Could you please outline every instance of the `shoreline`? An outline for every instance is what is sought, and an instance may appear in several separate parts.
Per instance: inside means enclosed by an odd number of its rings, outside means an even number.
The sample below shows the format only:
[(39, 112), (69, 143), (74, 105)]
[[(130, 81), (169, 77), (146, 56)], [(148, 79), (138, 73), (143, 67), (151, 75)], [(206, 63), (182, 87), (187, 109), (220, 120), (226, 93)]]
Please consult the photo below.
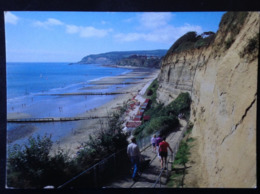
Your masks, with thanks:
[[(108, 112), (112, 112), (114, 111), (125, 102), (131, 99), (140, 92), (148, 82), (158, 76), (159, 69), (141, 68), (133, 67), (132, 71), (115, 76), (108, 77), (104, 77), (100, 79), (90, 81), (90, 86), (87, 88), (83, 87), (78, 89), (83, 93), (82, 95), (86, 94), (90, 90), (94, 90), (105, 89), (112, 86), (114, 89), (112, 93), (116, 93), (117, 94), (111, 95), (111, 99), (106, 102), (102, 103), (95, 108), (89, 109), (85, 112), (78, 114), (72, 116), (77, 117), (92, 117), (99, 116), (97, 117), (107, 116)], [(67, 122), (60, 122), (63, 126), (60, 131), (64, 131), (64, 135), (52, 140), (53, 142), (52, 153), (56, 151), (59, 147), (69, 152), (71, 156), (75, 156), (78, 150), (82, 143), (88, 141), (90, 133), (92, 136), (99, 128), (98, 124), (100, 121), (105, 122), (105, 119), (91, 119), (87, 120), (81, 120), (74, 123), (75, 127), (65, 127), (68, 125)], [(29, 126), (30, 124), (22, 124), (19, 126), (15, 127), (11, 133), (7, 131), (8, 132), (7, 137), (9, 140), (21, 142), (18, 137), (22, 137), (25, 138), (25, 142), (32, 133), (32, 130), (26, 130), (25, 125)], [(9, 113), (8, 116), (9, 119), (29, 118), (32, 117), (28, 114), (20, 112), (15, 113)], [(23, 127), (23, 136), (14, 135), (16, 132), (19, 133), (21, 127)], [(34, 133), (37, 133), (37, 127)], [(82, 107), (82, 111), (84, 111), (84, 107)], [(52, 125), (50, 121), (49, 126)], [(127, 66), (126, 69), (130, 69)], [(47, 133), (53, 133), (51, 131)]]
[[(123, 94), (116, 95), (113, 99), (106, 103), (94, 109), (78, 115), (77, 116), (81, 117), (100, 116), (98, 117), (106, 116), (110, 112), (114, 111), (125, 102), (132, 99), (132, 98), (140, 93), (144, 94), (145, 86), (158, 76), (159, 72), (159, 69), (153, 69), (151, 74), (151, 69), (145, 68), (135, 68), (135, 70), (126, 74), (121, 75), (113, 77), (104, 78), (94, 82), (100, 84), (109, 82), (122, 82), (122, 78), (121, 80), (120, 77), (125, 76), (130, 77), (134, 77), (138, 74), (145, 77), (142, 81), (138, 80), (139, 83), (127, 85), (126, 87), (121, 88), (117, 88), (115, 91)], [(73, 131), (62, 138), (57, 142), (59, 143), (54, 143), (52, 149), (54, 153), (58, 148), (68, 151), (70, 156), (75, 156), (81, 145), (89, 139), (89, 135), (94, 135), (99, 129), (100, 122), (105, 122), (105, 119), (95, 119), (91, 120), (87, 120), (79, 121), (76, 127)], [(124, 119), (129, 119), (128, 117)]]

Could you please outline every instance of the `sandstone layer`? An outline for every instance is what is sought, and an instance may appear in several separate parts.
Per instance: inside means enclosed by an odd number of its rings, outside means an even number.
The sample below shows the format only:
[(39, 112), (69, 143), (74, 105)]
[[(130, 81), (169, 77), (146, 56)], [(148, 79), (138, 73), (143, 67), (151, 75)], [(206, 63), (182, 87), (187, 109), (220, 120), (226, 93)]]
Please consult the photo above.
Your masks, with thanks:
[[(222, 21), (220, 25), (214, 41), (210, 46), (166, 55), (163, 61), (160, 73), (158, 77), (159, 83), (159, 88), (157, 93), (158, 101), (167, 104), (177, 97), (180, 92), (189, 92), (192, 98), (191, 113), (191, 120), (194, 124), (192, 135), (198, 143), (198, 150), (191, 154), (197, 154), (197, 159), (193, 165), (197, 170), (195, 175), (191, 169), (187, 177), (198, 179), (195, 186), (202, 187), (222, 187), (226, 188), (243, 187), (256, 187), (256, 119), (257, 91), (258, 55), (258, 50), (253, 52), (245, 52), (250, 42), (254, 37), (259, 36), (259, 12), (249, 12), (240, 28), (238, 33), (234, 35), (231, 29)], [(228, 41), (232, 38), (234, 37), (233, 43), (231, 40), (231, 46), (227, 46)], [(234, 19), (231, 23), (234, 25), (240, 21)]]

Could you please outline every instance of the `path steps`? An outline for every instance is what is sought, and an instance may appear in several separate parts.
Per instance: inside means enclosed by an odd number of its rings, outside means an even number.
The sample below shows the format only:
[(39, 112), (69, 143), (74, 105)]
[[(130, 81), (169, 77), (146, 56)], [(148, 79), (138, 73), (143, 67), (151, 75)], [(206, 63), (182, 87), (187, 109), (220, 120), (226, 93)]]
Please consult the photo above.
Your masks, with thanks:
[[(167, 187), (166, 183), (171, 173), (172, 163), (171, 158), (170, 161), (167, 167), (168, 170), (163, 170), (161, 178), (161, 185), (159, 181), (155, 186), (155, 182), (156, 182), (161, 171), (161, 166), (160, 161), (156, 154), (152, 151), (152, 147), (151, 146), (141, 153), (145, 160), (151, 160), (150, 165), (146, 168), (144, 170), (141, 174), (137, 181), (135, 182), (132, 180), (130, 172), (125, 174), (122, 174), (121, 176), (114, 179), (109, 183), (104, 186), (103, 188), (154, 188), (167, 188)], [(187, 124), (185, 120), (180, 120), (181, 126), (177, 131), (171, 133), (166, 139), (172, 149), (176, 146), (178, 140), (182, 134), (182, 130), (184, 129)], [(169, 158), (170, 156), (170, 151), (168, 151)]]

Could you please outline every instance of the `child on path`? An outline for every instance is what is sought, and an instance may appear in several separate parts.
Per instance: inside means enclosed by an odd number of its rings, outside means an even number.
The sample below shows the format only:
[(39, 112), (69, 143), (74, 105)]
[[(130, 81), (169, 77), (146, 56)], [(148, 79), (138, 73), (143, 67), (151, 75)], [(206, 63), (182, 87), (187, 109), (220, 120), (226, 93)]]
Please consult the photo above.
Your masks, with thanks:
[(153, 135), (152, 139), (151, 137), (151, 143), (153, 147), (153, 152), (156, 153), (156, 145), (157, 147), (156, 142), (156, 135)]

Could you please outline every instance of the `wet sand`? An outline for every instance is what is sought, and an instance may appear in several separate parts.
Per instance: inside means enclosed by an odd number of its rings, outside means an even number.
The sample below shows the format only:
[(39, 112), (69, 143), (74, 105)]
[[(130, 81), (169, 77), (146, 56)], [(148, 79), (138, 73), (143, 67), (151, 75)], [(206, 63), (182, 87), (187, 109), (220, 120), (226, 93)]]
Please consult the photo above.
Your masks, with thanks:
[[(115, 84), (122, 83), (122, 80), (128, 79), (133, 84), (128, 84), (123, 87), (118, 87), (116, 92), (123, 94), (116, 95), (112, 100), (105, 104), (99, 107), (77, 116), (83, 117), (96, 116), (108, 116), (108, 114), (114, 111), (125, 102), (130, 100), (139, 93), (143, 94), (147, 87), (147, 83), (149, 84), (152, 80), (156, 78), (159, 72), (159, 69), (145, 69), (135, 68), (134, 71), (120, 76), (104, 78), (100, 80), (92, 82), (93, 88), (103, 86), (102, 84), (109, 84), (107, 83)], [(88, 141), (90, 135), (94, 135), (101, 127), (105, 125), (107, 119), (91, 119), (89, 120), (79, 121), (76, 128), (73, 131), (73, 132), (61, 139), (60, 139), (59, 143), (55, 143), (53, 146), (53, 151), (56, 151), (58, 147), (59, 147), (69, 152), (69, 155), (73, 157), (77, 152), (82, 143)]]

